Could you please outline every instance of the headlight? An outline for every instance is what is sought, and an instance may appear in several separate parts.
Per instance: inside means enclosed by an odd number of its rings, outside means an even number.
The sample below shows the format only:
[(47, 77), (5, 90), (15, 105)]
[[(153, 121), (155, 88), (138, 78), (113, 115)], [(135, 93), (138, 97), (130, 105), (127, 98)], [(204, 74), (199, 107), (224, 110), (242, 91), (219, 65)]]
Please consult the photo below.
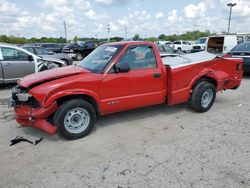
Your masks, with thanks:
[(72, 48), (71, 50), (68, 51), (72, 53), (74, 52)]
[(19, 93), (15, 95), (17, 96), (17, 97), (20, 102), (24, 102), (28, 101), (31, 96), (31, 94), (27, 93)]

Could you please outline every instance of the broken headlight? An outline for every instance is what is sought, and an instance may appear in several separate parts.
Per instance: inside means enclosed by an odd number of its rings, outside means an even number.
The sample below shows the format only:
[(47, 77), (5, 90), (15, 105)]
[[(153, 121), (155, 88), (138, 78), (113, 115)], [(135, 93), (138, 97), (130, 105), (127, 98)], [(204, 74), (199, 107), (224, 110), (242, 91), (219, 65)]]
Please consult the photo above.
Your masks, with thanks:
[(17, 96), (17, 97), (20, 102), (24, 102), (28, 101), (31, 96), (31, 94), (27, 93), (19, 93), (15, 95)]

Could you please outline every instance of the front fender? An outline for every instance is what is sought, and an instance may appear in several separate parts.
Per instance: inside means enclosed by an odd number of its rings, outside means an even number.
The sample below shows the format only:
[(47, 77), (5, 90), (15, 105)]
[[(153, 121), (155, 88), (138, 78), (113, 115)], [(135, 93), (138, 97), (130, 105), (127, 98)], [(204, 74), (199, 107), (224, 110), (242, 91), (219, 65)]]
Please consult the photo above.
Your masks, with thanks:
[(95, 99), (97, 103), (101, 104), (100, 103), (100, 98), (97, 94), (92, 91), (84, 89), (69, 89), (71, 90), (66, 90), (59, 92), (53, 94), (47, 97), (44, 102), (44, 106), (45, 108), (49, 106), (55, 101), (60, 98), (68, 96), (79, 95), (86, 95), (91, 97)]

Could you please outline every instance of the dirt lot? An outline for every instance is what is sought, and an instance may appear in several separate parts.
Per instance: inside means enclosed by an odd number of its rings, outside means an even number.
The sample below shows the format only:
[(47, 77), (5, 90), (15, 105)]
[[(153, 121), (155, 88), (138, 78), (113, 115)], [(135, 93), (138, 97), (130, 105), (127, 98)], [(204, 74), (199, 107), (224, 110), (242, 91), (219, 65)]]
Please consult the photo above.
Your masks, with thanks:
[[(239, 90), (219, 93), (214, 106), (208, 113), (200, 114), (192, 112), (186, 104), (170, 107), (158, 106), (131, 111), (100, 118), (98, 120), (96, 128), (88, 137), (75, 141), (67, 141), (57, 135), (50, 136), (38, 130), (20, 127), (15, 121), (12, 110), (7, 108), (7, 98), (9, 94), (9, 89), (0, 89), (0, 177), (0, 187), (144, 187), (166, 187), (223, 188), (250, 187), (250, 83), (250, 79), (248, 75), (244, 80)], [(43, 137), (44, 139), (41, 143), (35, 146), (28, 143), (22, 143), (9, 147), (10, 140), (19, 135), (33, 140)]]

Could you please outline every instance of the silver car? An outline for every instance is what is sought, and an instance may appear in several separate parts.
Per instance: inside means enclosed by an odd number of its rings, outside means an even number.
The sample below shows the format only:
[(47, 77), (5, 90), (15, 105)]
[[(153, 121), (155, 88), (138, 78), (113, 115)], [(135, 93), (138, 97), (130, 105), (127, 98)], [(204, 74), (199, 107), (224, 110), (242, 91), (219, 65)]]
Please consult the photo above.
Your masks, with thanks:
[(9, 83), (15, 83), (18, 79), (30, 74), (50, 69), (66, 66), (66, 64), (61, 60), (53, 58), (41, 57), (37, 56), (34, 54), (28, 51), (17, 46), (3, 43), (0, 43), (0, 85), (6, 84)]
[(23, 48), (38, 56), (44, 57), (48, 57), (51, 58), (49, 57), (60, 59), (66, 63), (68, 65), (72, 65), (73, 63), (73, 59), (66, 54), (62, 53), (56, 53), (47, 49), (41, 47), (33, 46), (22, 46), (22, 48)]

